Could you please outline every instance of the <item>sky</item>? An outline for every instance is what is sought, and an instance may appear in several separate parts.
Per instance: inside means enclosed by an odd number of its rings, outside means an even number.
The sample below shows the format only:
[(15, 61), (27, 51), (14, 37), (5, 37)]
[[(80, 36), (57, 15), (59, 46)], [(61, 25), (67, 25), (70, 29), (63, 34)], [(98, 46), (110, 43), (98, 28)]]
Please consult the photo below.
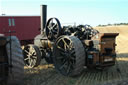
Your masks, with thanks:
[(96, 26), (100, 24), (105, 24), (122, 23), (120, 22), (128, 23), (128, 0), (0, 0), (0, 16), (1, 14), (5, 14), (8, 16), (14, 16), (12, 15), (21, 16), (26, 16), (34, 15), (39, 16), (40, 14), (40, 5), (44, 4), (47, 5), (48, 16), (48, 20), (51, 17), (57, 17), (63, 25), (66, 24), (73, 25), (75, 22), (78, 26), (78, 24), (88, 24), (94, 26)]

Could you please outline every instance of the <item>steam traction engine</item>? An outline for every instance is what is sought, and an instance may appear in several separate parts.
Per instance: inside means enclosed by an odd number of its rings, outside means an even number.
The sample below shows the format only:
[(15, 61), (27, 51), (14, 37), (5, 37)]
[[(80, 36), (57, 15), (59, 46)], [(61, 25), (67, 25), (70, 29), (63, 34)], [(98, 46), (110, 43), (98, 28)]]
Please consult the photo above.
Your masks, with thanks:
[(96, 30), (91, 27), (92, 26), (86, 25), (80, 25), (76, 27), (72, 27), (68, 26), (61, 27), (61, 25), (58, 19), (56, 18), (50, 18), (45, 25), (46, 19), (46, 6), (43, 6), (43, 17), (43, 22), (42, 24), (44, 29), (41, 30), (41, 34), (40, 34), (36, 36), (34, 41), (34, 45), (27, 45), (24, 49), (25, 60), (26, 64), (30, 67), (33, 67), (38, 66), (41, 60), (41, 58), (45, 58), (45, 60), (49, 63), (53, 63), (56, 69), (62, 74), (68, 76), (72, 76), (77, 75), (82, 71), (84, 66), (85, 66), (88, 68), (95, 68), (102, 69), (106, 67), (112, 66), (115, 64), (115, 60), (116, 56), (115, 49), (116, 44), (115, 43), (115, 39), (118, 34), (119, 33), (100, 33)]

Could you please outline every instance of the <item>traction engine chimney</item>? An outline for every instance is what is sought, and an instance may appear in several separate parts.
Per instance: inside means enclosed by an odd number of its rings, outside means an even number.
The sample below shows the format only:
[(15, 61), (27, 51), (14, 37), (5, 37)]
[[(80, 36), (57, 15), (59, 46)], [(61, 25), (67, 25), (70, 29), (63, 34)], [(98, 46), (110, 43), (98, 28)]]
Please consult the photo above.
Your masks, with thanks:
[(40, 13), (41, 25), (41, 34), (44, 34), (44, 29), (46, 24), (47, 16), (47, 5), (41, 5), (40, 8)]

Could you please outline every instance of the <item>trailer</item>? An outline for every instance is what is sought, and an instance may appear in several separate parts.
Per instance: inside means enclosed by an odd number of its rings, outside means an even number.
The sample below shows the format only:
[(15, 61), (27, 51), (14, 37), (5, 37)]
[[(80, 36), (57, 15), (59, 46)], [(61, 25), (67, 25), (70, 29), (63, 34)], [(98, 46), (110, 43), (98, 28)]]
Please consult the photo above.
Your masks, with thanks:
[(7, 32), (12, 31), (14, 32), (10, 35), (16, 36), (17, 36), (20, 41), (21, 44), (24, 45), (33, 43), (33, 40), (36, 35), (40, 33), (40, 16), (0, 16), (0, 33), (6, 35), (4, 36), (9, 36), (9, 34)]

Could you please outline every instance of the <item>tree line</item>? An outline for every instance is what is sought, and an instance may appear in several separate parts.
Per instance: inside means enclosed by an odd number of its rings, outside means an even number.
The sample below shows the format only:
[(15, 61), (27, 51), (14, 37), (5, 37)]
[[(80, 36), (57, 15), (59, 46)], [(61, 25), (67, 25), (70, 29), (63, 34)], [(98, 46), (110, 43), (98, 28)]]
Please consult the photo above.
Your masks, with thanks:
[(113, 23), (115, 24), (111, 24), (103, 25), (99, 24), (98, 26), (115, 26), (124, 25), (128, 25), (128, 23)]

